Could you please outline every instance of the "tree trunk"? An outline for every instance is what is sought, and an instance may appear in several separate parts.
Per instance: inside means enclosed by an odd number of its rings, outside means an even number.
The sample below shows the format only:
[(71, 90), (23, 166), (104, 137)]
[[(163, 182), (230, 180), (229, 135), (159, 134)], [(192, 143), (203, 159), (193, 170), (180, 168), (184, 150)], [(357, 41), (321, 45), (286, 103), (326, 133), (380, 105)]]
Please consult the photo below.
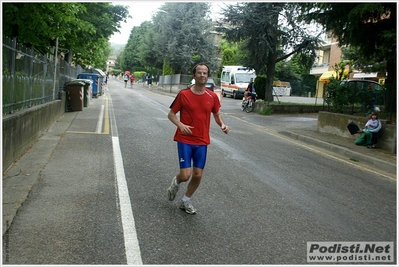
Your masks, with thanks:
[[(270, 49), (269, 53), (268, 53), (266, 77), (266, 82), (265, 95), (268, 102), (272, 102), (273, 100), (273, 83), (275, 71), (275, 67), (277, 58), (277, 51), (278, 35), (277, 28), (272, 28), (273, 33), (269, 35)], [(273, 12), (272, 21), (272, 25), (278, 25), (278, 18), (279, 12)], [(276, 8), (274, 9), (281, 9), (278, 5), (274, 7)]]
[(273, 100), (273, 83), (275, 71), (275, 67), (276, 61), (275, 63), (276, 55), (276, 50), (274, 50), (274, 53), (269, 53), (267, 65), (266, 80), (266, 86), (265, 95), (267, 99), (268, 102), (272, 102)]

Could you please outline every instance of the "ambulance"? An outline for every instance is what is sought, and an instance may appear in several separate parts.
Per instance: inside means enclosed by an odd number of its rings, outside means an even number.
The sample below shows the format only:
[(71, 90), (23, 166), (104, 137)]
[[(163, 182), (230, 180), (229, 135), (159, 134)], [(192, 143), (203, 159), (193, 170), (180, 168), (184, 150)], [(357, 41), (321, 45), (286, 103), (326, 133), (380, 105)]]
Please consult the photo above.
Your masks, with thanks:
[(256, 75), (255, 70), (251, 68), (247, 67), (239, 66), (224, 66), (221, 75), (221, 84), (222, 96), (225, 97), (228, 95), (236, 99), (240, 99), (243, 97), (251, 78), (255, 79)]

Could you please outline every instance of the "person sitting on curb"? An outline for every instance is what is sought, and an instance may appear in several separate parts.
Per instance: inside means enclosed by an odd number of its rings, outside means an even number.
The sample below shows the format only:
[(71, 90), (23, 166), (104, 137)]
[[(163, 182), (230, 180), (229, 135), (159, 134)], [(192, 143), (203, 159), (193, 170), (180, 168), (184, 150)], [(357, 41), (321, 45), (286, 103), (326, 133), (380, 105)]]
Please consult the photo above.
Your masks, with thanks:
[(372, 112), (371, 114), (371, 118), (369, 119), (365, 125), (365, 129), (361, 131), (358, 132), (364, 134), (354, 142), (357, 145), (366, 145), (368, 149), (369, 148), (375, 148), (377, 142), (378, 134), (381, 128), (381, 123), (376, 112)]

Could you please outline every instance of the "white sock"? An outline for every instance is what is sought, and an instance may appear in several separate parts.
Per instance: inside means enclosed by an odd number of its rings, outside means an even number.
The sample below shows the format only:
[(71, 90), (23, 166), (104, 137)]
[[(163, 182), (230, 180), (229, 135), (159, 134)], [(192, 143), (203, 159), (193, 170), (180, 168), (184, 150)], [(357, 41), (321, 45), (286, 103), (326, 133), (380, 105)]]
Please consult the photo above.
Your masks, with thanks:
[(174, 179), (174, 184), (175, 186), (179, 186), (178, 182), (177, 184), (177, 178), (175, 176), (176, 179)]
[(191, 199), (185, 195), (184, 196), (182, 199), (183, 202), (186, 202)]

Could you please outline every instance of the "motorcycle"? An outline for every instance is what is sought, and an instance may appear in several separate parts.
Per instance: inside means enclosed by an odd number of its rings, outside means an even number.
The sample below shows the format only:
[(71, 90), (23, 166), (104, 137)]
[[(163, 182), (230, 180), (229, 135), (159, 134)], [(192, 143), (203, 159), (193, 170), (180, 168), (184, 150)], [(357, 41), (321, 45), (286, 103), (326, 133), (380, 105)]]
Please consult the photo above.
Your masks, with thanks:
[(250, 94), (249, 93), (247, 97), (244, 96), (242, 101), (241, 110), (244, 111), (244, 110), (248, 113), (252, 112), (254, 110), (256, 101), (256, 92), (254, 92)]

